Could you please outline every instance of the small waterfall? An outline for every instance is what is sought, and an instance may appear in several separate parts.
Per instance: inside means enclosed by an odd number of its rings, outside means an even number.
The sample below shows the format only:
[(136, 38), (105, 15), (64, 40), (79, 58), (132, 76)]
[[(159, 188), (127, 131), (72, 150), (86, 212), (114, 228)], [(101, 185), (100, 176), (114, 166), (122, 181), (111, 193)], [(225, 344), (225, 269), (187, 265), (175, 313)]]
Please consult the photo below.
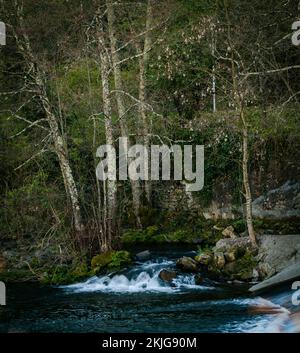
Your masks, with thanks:
[(196, 285), (195, 282), (194, 275), (190, 274), (178, 274), (176, 278), (170, 283), (166, 283), (159, 278), (159, 274), (162, 269), (169, 269), (175, 267), (175, 263), (176, 262), (164, 259), (159, 259), (152, 261), (148, 261), (144, 263), (137, 263), (137, 265), (123, 274), (112, 274), (100, 277), (95, 276), (83, 282), (65, 286), (60, 286), (65, 290), (78, 293), (81, 292), (113, 292), (118, 293), (127, 292), (131, 293), (148, 291), (153, 292), (159, 292), (174, 293), (186, 289), (214, 289), (214, 287)]

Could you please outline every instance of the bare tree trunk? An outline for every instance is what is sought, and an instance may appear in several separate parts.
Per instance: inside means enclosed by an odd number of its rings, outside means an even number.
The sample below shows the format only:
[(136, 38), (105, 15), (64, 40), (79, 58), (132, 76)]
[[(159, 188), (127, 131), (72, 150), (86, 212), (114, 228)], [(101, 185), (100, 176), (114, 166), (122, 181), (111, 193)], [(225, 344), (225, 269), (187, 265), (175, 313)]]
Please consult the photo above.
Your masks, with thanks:
[[(107, 6), (108, 28), (111, 48), (111, 52), (113, 67), (114, 79), (116, 91), (116, 96), (119, 119), (122, 137), (126, 137), (130, 148), (130, 140), (128, 137), (128, 129), (127, 124), (125, 119), (126, 111), (122, 92), (123, 88), (120, 65), (117, 63), (120, 61), (117, 49), (117, 45), (115, 31), (114, 29), (115, 17), (113, 6), (115, 6), (108, 0), (106, 1)], [(131, 185), (132, 195), (133, 208), (137, 224), (140, 227), (142, 227), (140, 216), (140, 210), (141, 206), (140, 197), (140, 185), (139, 181), (130, 180)], [(126, 146), (123, 146), (123, 150), (126, 151)], [(125, 157), (127, 158), (127, 154)]]
[(227, 23), (227, 38), (231, 51), (231, 70), (233, 89), (233, 98), (235, 102), (237, 108), (239, 112), (239, 116), (243, 127), (242, 130), (243, 152), (242, 161), (243, 185), (245, 201), (245, 215), (248, 233), (250, 240), (255, 247), (257, 245), (255, 233), (253, 225), (252, 210), (252, 199), (249, 179), (248, 166), (249, 157), (248, 146), (248, 129), (246, 119), (244, 115), (244, 93), (238, 78), (237, 71), (235, 66), (236, 62), (234, 59), (234, 46), (232, 42), (231, 35), (231, 30), (230, 23), (226, 1), (224, 1), (225, 8), (225, 12)]
[[(109, 83), (109, 72), (110, 68), (109, 63), (109, 58), (107, 53), (103, 35), (103, 27), (101, 23), (98, 35), (98, 41), (100, 52), (101, 73), (103, 105), (103, 111), (105, 118), (105, 124), (106, 144), (114, 146), (111, 101)], [(113, 236), (116, 231), (116, 212), (117, 208), (116, 204), (117, 200), (117, 183), (114, 176), (115, 171), (110, 168), (112, 175), (109, 175), (108, 178), (104, 184), (104, 199), (105, 210), (104, 221), (106, 224), (106, 231), (103, 235), (101, 250), (105, 252), (111, 250)], [(108, 151), (107, 159), (110, 166), (114, 165), (114, 161), (111, 159), (115, 157)]]
[(36, 87), (42, 107), (47, 119), (54, 145), (54, 149), (59, 161), (60, 167), (64, 182), (65, 189), (71, 203), (73, 220), (74, 227), (77, 235), (81, 235), (84, 228), (82, 221), (81, 211), (77, 189), (73, 175), (67, 155), (67, 150), (65, 142), (59, 128), (58, 122), (47, 94), (46, 85), (43, 79), (45, 75), (40, 71), (33, 54), (28, 36), (24, 31), (23, 8), (16, 0), (16, 10), (20, 26), (23, 34), (19, 35), (16, 31), (14, 33), (19, 50), (23, 55), (27, 65), (30, 70), (32, 82)]
[(241, 119), (244, 125), (243, 128), (243, 155), (242, 164), (243, 180), (243, 184), (245, 195), (244, 193), (245, 201), (245, 212), (247, 228), (249, 237), (253, 245), (257, 246), (255, 233), (253, 225), (252, 210), (252, 199), (249, 179), (248, 166), (249, 155), (248, 150), (248, 131), (245, 120), (243, 111), (241, 111)]
[(44, 87), (40, 78), (37, 78), (39, 83), (41, 92), (40, 98), (49, 123), (54, 144), (55, 151), (58, 157), (59, 163), (63, 178), (66, 191), (70, 199), (72, 208), (73, 219), (74, 227), (79, 236), (84, 229), (81, 213), (78, 194), (77, 188), (75, 182), (68, 158), (67, 153), (66, 147), (62, 136), (59, 130), (58, 123), (54, 115), (51, 110), (51, 106)]
[[(146, 31), (144, 40), (143, 55), (139, 59), (139, 99), (141, 102), (145, 102), (146, 96), (146, 70), (148, 62), (149, 56), (149, 52), (151, 48), (151, 35), (150, 31), (152, 24), (152, 0), (148, 0), (147, 8), (146, 23)], [(148, 151), (149, 156), (150, 141), (148, 124), (147, 113), (144, 104), (139, 104), (139, 113), (141, 117), (142, 123), (142, 130), (143, 134), (144, 144)], [(147, 201), (151, 205), (152, 198), (151, 196), (152, 192), (150, 180), (145, 180), (145, 189)], [(147, 165), (144, 167), (147, 168)]]

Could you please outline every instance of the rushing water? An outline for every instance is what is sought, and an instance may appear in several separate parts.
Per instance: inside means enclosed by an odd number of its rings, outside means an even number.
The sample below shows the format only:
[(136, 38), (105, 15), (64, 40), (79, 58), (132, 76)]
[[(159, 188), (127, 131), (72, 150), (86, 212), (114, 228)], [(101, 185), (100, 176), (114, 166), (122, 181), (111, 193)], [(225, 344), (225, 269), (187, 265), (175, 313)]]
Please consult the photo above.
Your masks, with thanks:
[[(201, 285), (196, 285), (193, 275), (179, 275), (170, 285), (161, 281), (158, 276), (161, 269), (173, 268), (175, 264), (174, 259), (167, 257), (157, 257), (150, 261), (138, 263), (132, 268), (120, 274), (113, 274), (101, 277), (93, 277), (81, 283), (58, 287), (41, 286), (30, 284), (18, 284), (7, 287), (7, 307), (0, 307), (0, 332), (256, 332), (273, 331), (274, 315), (254, 315), (249, 312), (250, 307), (259, 303), (260, 298), (251, 298), (240, 289), (234, 289), (206, 281)], [(282, 310), (282, 316), (287, 314)]]

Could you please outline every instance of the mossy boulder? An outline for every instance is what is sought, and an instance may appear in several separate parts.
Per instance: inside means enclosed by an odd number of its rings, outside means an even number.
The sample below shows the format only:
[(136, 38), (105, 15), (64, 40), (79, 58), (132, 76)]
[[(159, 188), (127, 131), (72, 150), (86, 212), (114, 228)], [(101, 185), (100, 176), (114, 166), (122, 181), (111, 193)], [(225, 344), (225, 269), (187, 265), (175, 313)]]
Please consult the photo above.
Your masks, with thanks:
[(213, 256), (212, 252), (208, 251), (201, 253), (194, 258), (199, 264), (207, 266), (213, 261)]
[(252, 280), (253, 274), (253, 272), (257, 265), (257, 262), (254, 256), (249, 252), (247, 252), (244, 256), (235, 261), (228, 263), (224, 266), (224, 274), (225, 274), (232, 279), (240, 280), (244, 281), (248, 281)]
[(97, 255), (92, 258), (91, 263), (91, 268), (94, 272), (98, 272), (102, 269), (103, 269), (111, 262), (112, 258), (112, 252), (105, 252), (107, 253), (102, 253)]
[(91, 268), (94, 274), (102, 273), (108, 271), (117, 271), (130, 264), (131, 264), (132, 261), (130, 253), (127, 251), (111, 251), (94, 256), (91, 261)]
[(65, 265), (61, 265), (55, 266), (51, 268), (45, 269), (43, 273), (41, 274), (39, 279), (41, 283), (48, 284), (57, 285), (68, 284), (84, 280), (85, 279), (92, 275), (92, 273), (87, 265), (86, 260), (78, 263), (71, 266)]
[(226, 261), (223, 253), (221, 252), (215, 252), (214, 255), (214, 262), (216, 266), (218, 269), (222, 269), (225, 265)]
[(233, 226), (229, 226), (227, 227), (222, 231), (222, 235), (226, 238), (229, 238), (234, 239), (238, 236), (235, 235), (234, 228)]
[(226, 239), (222, 239), (218, 241), (213, 249), (214, 253), (217, 252), (222, 252), (223, 254), (227, 253), (231, 253), (234, 254), (235, 258), (239, 258), (243, 256), (247, 252), (251, 253), (254, 255), (258, 254), (257, 253), (257, 248), (253, 247), (249, 237), (241, 237), (243, 238), (232, 239), (230, 238)]
[(184, 272), (195, 272), (197, 273), (199, 269), (198, 264), (195, 260), (189, 257), (184, 256), (184, 257), (181, 258), (177, 260), (176, 265), (176, 267), (183, 271)]

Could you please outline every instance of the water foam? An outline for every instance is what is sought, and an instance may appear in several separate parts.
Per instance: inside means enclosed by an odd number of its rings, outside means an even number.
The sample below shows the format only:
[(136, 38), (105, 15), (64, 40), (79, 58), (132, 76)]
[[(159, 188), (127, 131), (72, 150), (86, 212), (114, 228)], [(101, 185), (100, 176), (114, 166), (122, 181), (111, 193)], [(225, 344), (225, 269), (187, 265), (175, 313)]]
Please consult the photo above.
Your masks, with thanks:
[(184, 289), (214, 289), (214, 287), (200, 286), (195, 284), (195, 280), (193, 275), (179, 275), (169, 284), (162, 281), (159, 277), (160, 271), (165, 268), (169, 268), (174, 266), (174, 262), (166, 260), (157, 260), (155, 261), (149, 261), (145, 263), (138, 263), (137, 266), (130, 270), (125, 274), (108, 275), (100, 277), (94, 276), (83, 282), (78, 283), (66, 286), (60, 286), (65, 290), (77, 293), (84, 292), (93, 292), (97, 291), (102, 292), (110, 292), (121, 293), (126, 292), (130, 293), (150, 291), (153, 292), (158, 292), (175, 293)]

